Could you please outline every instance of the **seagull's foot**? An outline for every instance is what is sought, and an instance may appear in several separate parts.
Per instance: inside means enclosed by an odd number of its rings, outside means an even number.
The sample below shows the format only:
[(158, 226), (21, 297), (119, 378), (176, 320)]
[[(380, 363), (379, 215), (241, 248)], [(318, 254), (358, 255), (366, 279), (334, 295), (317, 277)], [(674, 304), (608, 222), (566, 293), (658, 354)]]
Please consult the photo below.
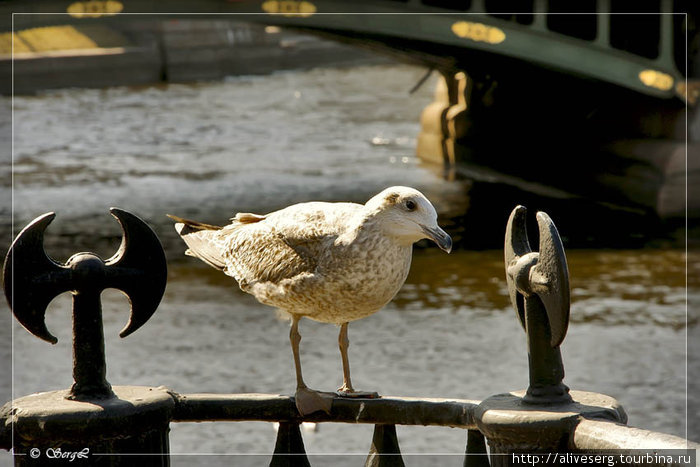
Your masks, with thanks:
[(305, 387), (303, 388), (297, 388), (295, 395), (295, 400), (296, 406), (300, 414), (304, 416), (321, 410), (330, 415), (332, 403), (335, 394), (331, 393), (316, 391)]
[(336, 393), (339, 397), (344, 398), (367, 398), (371, 399), (380, 398), (379, 394), (377, 392), (361, 391), (357, 391), (344, 385), (338, 389)]

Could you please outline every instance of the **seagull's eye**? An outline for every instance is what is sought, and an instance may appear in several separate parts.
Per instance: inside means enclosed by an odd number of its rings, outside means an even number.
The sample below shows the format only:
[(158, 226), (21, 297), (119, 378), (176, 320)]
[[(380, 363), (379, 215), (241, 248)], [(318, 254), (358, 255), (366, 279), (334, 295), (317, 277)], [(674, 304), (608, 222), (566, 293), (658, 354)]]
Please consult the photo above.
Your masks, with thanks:
[(415, 202), (411, 200), (408, 200), (405, 202), (405, 206), (408, 211), (413, 211), (417, 208), (417, 204)]

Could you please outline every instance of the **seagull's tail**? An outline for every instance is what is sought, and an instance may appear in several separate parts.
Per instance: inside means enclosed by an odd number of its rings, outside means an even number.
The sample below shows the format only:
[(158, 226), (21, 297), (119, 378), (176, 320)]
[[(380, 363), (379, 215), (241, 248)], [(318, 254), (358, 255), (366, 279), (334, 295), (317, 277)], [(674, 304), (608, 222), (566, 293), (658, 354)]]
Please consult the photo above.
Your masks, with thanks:
[(196, 231), (201, 230), (220, 230), (223, 228), (221, 226), (217, 226), (187, 219), (177, 216), (169, 214), (166, 214), (166, 216), (176, 221), (176, 229), (180, 235), (184, 235), (191, 232), (182, 232), (185, 226), (186, 226)]
[(215, 268), (221, 270), (225, 269), (225, 260), (220, 249), (220, 242), (216, 241), (217, 234), (223, 228), (218, 226), (203, 223), (186, 219), (173, 215), (167, 214), (168, 217), (176, 221), (175, 228), (176, 231), (189, 247), (185, 254), (191, 256), (196, 257)]

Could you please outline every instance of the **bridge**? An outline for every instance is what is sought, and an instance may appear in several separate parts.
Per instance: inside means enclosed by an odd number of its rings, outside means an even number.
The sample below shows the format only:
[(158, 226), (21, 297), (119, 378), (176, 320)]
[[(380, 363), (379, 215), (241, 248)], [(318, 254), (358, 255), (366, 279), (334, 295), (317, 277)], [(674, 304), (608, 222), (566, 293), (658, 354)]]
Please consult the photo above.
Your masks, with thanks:
[(477, 76), (517, 65), (529, 64), (621, 86), (648, 95), (665, 99), (685, 99), (686, 17), (678, 2), (659, 0), (640, 3), (634, 15), (620, 14), (631, 11), (612, 0), (579, 0), (572, 2), (553, 0), (531, 0), (523, 2), (476, 0), (387, 0), (350, 2), (329, 0), (265, 0), (261, 1), (183, 0), (164, 2), (145, 0), (46, 0), (31, 2), (4, 0), (0, 4), (5, 31), (13, 27), (7, 20), (14, 13), (14, 30), (57, 23), (120, 20), (126, 15), (169, 14), (193, 18), (220, 17), (225, 14), (238, 15), (237, 19), (315, 31), (341, 40), (389, 50), (437, 68), (465, 70)]
[[(234, 20), (293, 28), (397, 56), (438, 71), (443, 77), (435, 102), (424, 111), (416, 152), (421, 158), (442, 163), (458, 174), (465, 164), (565, 191), (570, 196), (587, 198), (671, 219), (700, 216), (700, 196), (695, 190), (695, 177), (700, 177), (700, 157), (686, 157), (684, 124), (688, 107), (692, 121), (700, 91), (697, 17), (687, 13), (683, 1), (653, 0), (635, 3), (634, 10), (617, 0), (529, 0), (522, 2), (486, 0), (386, 0), (349, 2), (336, 0), (183, 0), (164, 2), (144, 0), (42, 0), (28, 3), (17, 0), (0, 1), (4, 31), (70, 23), (81, 24), (168, 17), (208, 19), (229, 15)], [(700, 153), (691, 133), (690, 152)], [(686, 177), (693, 178), (689, 184), (686, 209)]]

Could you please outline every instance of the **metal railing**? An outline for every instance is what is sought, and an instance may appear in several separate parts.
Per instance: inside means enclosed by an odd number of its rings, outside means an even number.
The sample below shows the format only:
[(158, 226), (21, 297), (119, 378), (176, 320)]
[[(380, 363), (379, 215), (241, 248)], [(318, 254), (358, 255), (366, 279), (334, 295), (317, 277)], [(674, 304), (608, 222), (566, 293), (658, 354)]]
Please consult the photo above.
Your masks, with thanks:
[[(564, 369), (559, 348), (568, 328), (570, 298), (568, 268), (562, 243), (552, 220), (543, 212), (538, 213), (539, 251), (532, 251), (526, 232), (526, 209), (520, 206), (512, 212), (506, 228), (505, 257), (506, 281), (517, 317), (528, 336), (530, 383), (527, 390), (495, 395), (483, 401), (389, 397), (374, 399), (334, 398), (330, 411), (300, 416), (293, 397), (264, 394), (179, 394), (165, 387), (111, 386), (105, 379), (105, 358), (99, 294), (105, 288), (119, 288), (131, 298), (131, 319), (120, 335), (124, 338), (147, 322), (156, 310), (165, 289), (166, 265), (163, 250), (154, 232), (140, 218), (120, 209), (111, 209), (123, 228), (123, 240), (118, 252), (106, 262), (91, 253), (78, 253), (62, 265), (50, 259), (43, 249), (43, 235), (55, 214), (49, 212), (33, 221), (16, 237), (5, 262), (4, 290), (16, 319), (31, 333), (49, 342), (56, 342), (44, 323), (45, 308), (52, 298), (65, 291), (73, 293), (74, 349), (74, 385), (69, 389), (29, 395), (9, 402), (0, 409), (0, 448), (12, 450), (16, 466), (44, 465), (46, 453), (71, 453), (69, 457), (50, 461), (83, 462), (88, 465), (133, 466), (169, 466), (169, 425), (175, 422), (223, 422), (263, 421), (280, 423), (269, 465), (309, 465), (300, 428), (301, 422), (375, 424), (371, 446), (365, 464), (371, 466), (404, 466), (395, 425), (447, 426), (467, 430), (464, 466), (515, 465), (517, 456), (555, 456), (552, 463), (567, 464), (568, 456), (615, 451), (623, 464), (636, 464), (694, 465), (696, 444), (677, 437), (625, 426), (628, 417), (616, 399), (596, 393), (571, 390), (563, 383)], [(673, 458), (659, 457), (660, 450), (676, 450)], [(642, 448), (651, 457), (633, 456)]]

